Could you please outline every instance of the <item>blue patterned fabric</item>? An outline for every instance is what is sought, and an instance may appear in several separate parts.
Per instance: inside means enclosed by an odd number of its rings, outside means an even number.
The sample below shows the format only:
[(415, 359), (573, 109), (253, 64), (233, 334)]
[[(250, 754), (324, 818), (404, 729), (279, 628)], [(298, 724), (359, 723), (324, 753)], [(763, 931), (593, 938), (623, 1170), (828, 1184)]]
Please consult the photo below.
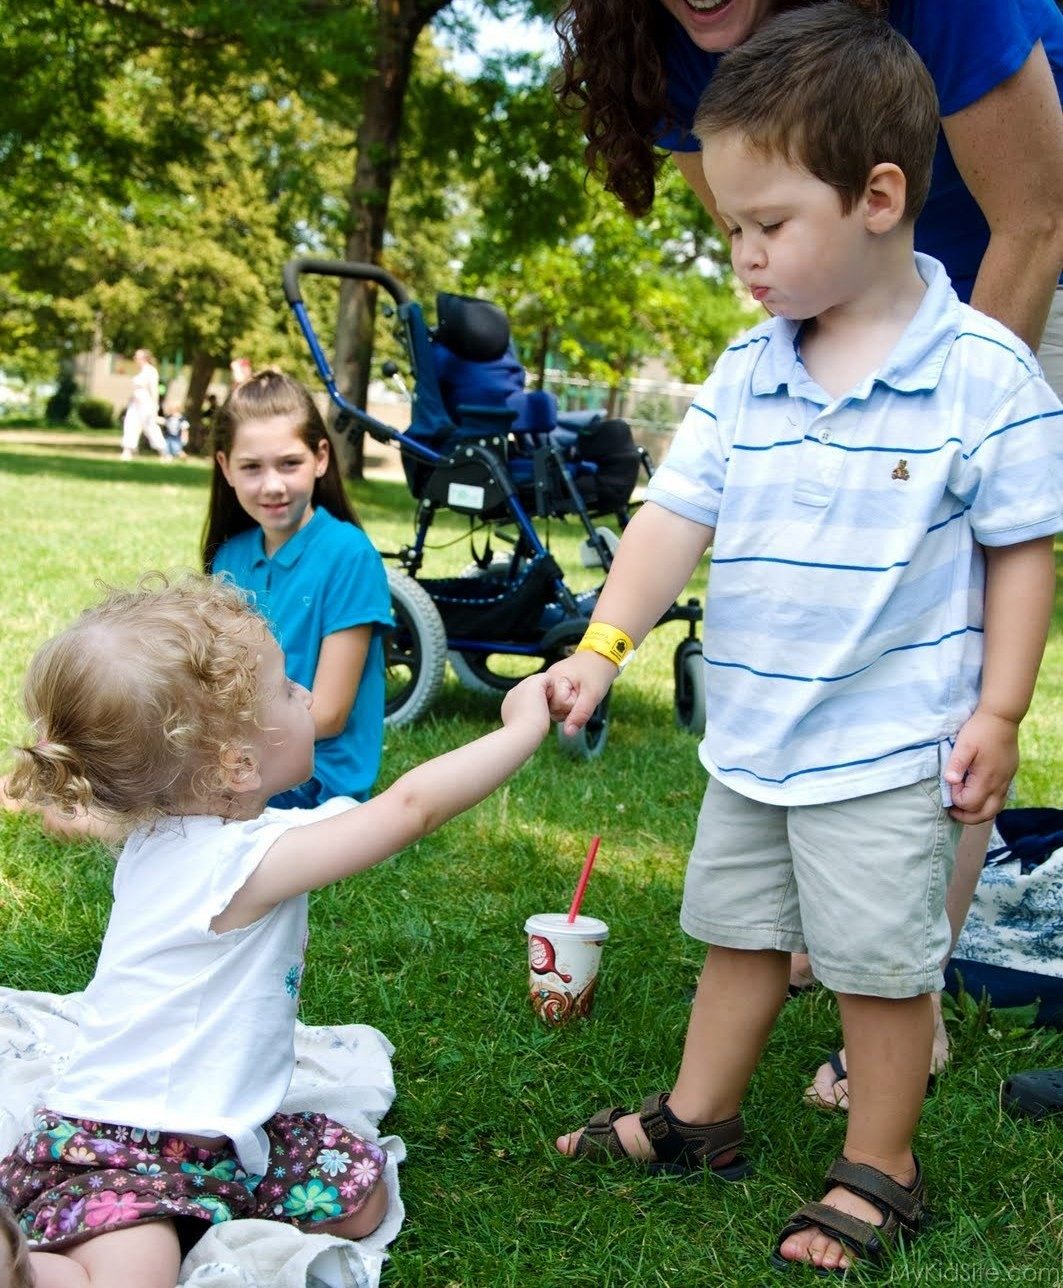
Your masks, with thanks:
[(1005, 810), (999, 817), (972, 904), (955, 952), (956, 959), (1055, 978), (1063, 991), (1063, 809), (1021, 810)]

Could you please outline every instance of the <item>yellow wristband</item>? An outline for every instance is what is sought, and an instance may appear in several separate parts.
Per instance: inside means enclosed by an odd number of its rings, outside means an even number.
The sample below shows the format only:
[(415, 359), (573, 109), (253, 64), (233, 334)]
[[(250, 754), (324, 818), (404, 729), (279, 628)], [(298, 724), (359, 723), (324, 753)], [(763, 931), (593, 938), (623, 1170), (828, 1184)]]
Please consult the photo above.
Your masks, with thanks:
[(593, 651), (613, 662), (618, 668), (622, 668), (634, 654), (635, 648), (632, 638), (620, 629), (597, 622), (590, 625), (576, 648), (576, 652), (588, 650)]

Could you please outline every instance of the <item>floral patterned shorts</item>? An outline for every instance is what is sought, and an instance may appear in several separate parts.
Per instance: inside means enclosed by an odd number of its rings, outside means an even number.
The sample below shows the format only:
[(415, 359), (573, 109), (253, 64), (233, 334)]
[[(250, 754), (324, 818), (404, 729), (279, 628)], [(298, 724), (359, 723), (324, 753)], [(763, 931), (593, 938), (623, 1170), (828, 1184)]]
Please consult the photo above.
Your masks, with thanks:
[(35, 1114), (32, 1128), (0, 1165), (0, 1201), (9, 1204), (32, 1249), (56, 1250), (89, 1237), (146, 1220), (189, 1218), (212, 1225), (241, 1217), (275, 1220), (311, 1229), (358, 1212), (383, 1174), (386, 1153), (320, 1113), (276, 1114), (263, 1126), (270, 1142), (269, 1165), (265, 1177), (248, 1174), (241, 1168), (231, 1144), (216, 1150), (197, 1147), (181, 1136), (63, 1117), (44, 1108)]

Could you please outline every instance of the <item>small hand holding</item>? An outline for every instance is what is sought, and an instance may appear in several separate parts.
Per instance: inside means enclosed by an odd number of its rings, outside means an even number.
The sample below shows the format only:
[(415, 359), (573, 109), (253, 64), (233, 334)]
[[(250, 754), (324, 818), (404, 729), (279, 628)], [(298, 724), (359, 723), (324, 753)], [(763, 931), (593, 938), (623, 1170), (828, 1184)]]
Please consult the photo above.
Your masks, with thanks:
[(571, 737), (584, 727), (618, 673), (616, 665), (608, 659), (590, 650), (583, 650), (561, 660), (553, 665), (547, 673), (554, 685), (551, 713), (554, 719), (564, 720), (564, 733)]
[(566, 676), (562, 674), (553, 675), (551, 671), (552, 681), (552, 688), (550, 704), (550, 714), (553, 721), (563, 721), (568, 715), (578, 696), (576, 688)]
[(546, 736), (551, 724), (551, 696), (555, 686), (548, 672), (541, 672), (527, 677), (507, 693), (501, 708), (502, 723), (508, 727), (520, 724), (528, 725), (542, 738)]
[(1009, 787), (1018, 766), (1018, 723), (1007, 718), (977, 708), (957, 736), (956, 743), (945, 771), (946, 782), (950, 785), (953, 804), (949, 815), (964, 824), (973, 824), (991, 819), (1003, 808)]

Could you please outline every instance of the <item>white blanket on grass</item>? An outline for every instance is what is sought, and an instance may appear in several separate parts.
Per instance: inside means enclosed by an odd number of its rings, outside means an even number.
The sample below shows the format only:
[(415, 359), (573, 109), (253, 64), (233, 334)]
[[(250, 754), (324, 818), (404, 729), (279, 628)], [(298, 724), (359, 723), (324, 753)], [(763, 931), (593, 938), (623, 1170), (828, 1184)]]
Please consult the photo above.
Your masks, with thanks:
[[(371, 1236), (355, 1243), (324, 1234), (304, 1234), (294, 1227), (270, 1221), (240, 1220), (211, 1227), (183, 1261), (179, 1283), (190, 1288), (377, 1288), (387, 1246), (399, 1231), (405, 1212), (399, 1196), (398, 1164), (406, 1155), (400, 1137), (381, 1137), (376, 1128), (395, 1098), (390, 1058), (394, 1048), (377, 1029), (363, 1025), (309, 1027), (298, 1024), (295, 1042), (297, 1065), (282, 1111), (318, 1110), (388, 1151), (385, 1177), (391, 1199), (385, 1220)], [(68, 1057), (77, 1029), (80, 994), (60, 995), (0, 988), (0, 1156), (7, 1155), (30, 1125), (34, 1107), (47, 1104), (52, 1078)]]

